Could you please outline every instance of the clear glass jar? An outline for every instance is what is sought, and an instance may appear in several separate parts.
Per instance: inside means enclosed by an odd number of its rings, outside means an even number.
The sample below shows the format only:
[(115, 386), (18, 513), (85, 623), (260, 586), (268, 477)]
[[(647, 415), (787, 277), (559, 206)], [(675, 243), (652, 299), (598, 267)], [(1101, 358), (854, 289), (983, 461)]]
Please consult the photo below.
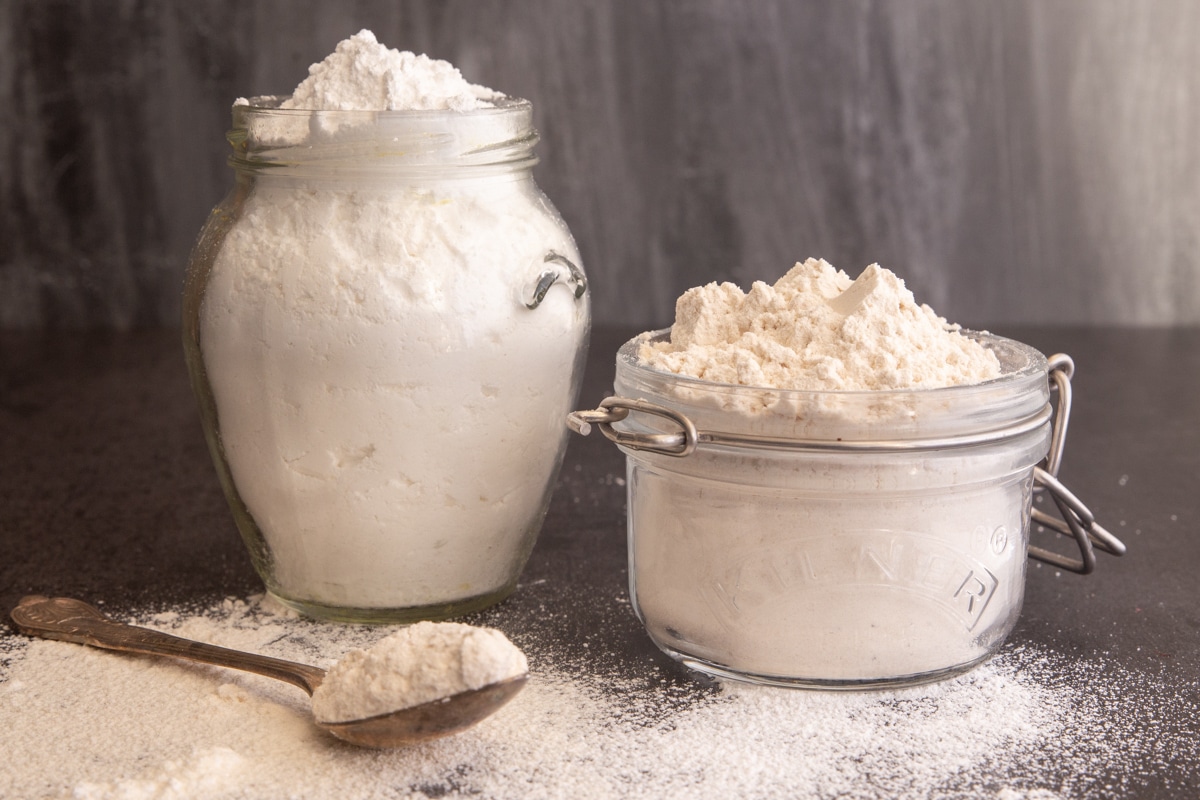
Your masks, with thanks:
[(536, 140), (530, 103), (515, 99), (474, 111), (332, 112), (278, 109), (279, 98), (258, 98), (234, 108), (230, 140), (236, 183), (202, 230), (187, 270), (183, 343), (209, 446), (239, 530), (270, 593), (307, 615), (349, 621), (400, 622), (451, 617), (496, 603), (513, 590), (542, 523), (565, 447), (562, 419), (579, 389), (590, 321), (589, 299), (576, 245), (564, 222), (531, 178)]
[(924, 682), (964, 671), (993, 653), (1013, 628), (1022, 604), (1035, 467), (1050, 448), (1052, 411), (1046, 357), (1023, 344), (984, 334), (971, 334), (998, 355), (1004, 374), (986, 383), (918, 391), (800, 392), (714, 384), (648, 368), (637, 357), (643, 336), (624, 345), (617, 358), (615, 405), (631, 412), (608, 431), (627, 456), (630, 589), (635, 610), (658, 647), (692, 667), (715, 675), (772, 684), (841, 688)]

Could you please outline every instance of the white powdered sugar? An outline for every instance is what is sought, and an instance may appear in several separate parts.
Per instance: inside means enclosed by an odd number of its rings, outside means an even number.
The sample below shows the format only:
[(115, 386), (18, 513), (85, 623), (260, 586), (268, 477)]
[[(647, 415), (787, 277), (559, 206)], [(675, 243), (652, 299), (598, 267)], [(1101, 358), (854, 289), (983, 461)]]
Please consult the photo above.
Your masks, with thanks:
[(469, 83), (452, 64), (420, 54), (388, 48), (379, 43), (372, 32), (365, 29), (338, 44), (334, 53), (310, 67), (309, 75), (281, 105), (284, 109), (385, 111), (390, 110), (444, 110), (465, 111), (489, 107), (503, 95), (489, 88)]
[(387, 636), (368, 650), (355, 648), (333, 666), (312, 696), (314, 716), (320, 721), (332, 723), (363, 719), (426, 703), (523, 675), (529, 670), (526, 658), (500, 631), (457, 623), (436, 623), (420, 622)]
[[(303, 691), (259, 676), (175, 661), (118, 654), (60, 642), (0, 636), (0, 747), (5, 755), (0, 797), (27, 798), (269, 800), (285, 797), (350, 800), (470, 796), (491, 799), (609, 797), (769, 798), (792, 797), (909, 800), (924, 798), (999, 798), (1017, 800), (1133, 796), (1146, 781), (1169, 795), (1193, 779), (1164, 765), (1196, 763), (1200, 747), (1192, 732), (1200, 687), (1166, 688), (1153, 677), (1118, 668), (1099, 657), (1084, 660), (1016, 646), (967, 675), (930, 686), (887, 692), (813, 693), (730, 684), (713, 688), (666, 683), (654, 665), (638, 667), (639, 677), (610, 664), (603, 637), (591, 639), (591, 651), (530, 634), (515, 639), (531, 657), (529, 686), (494, 715), (462, 734), (407, 748), (378, 751), (349, 746), (314, 727)], [(325, 665), (352, 646), (369, 647), (390, 631), (316, 623), (298, 618), (266, 599), (140, 616), (132, 621), (212, 643)], [(613, 599), (609, 614), (617, 625), (630, 613), (622, 598)]]
[(872, 264), (854, 281), (822, 260), (809, 259), (793, 268), (772, 286), (756, 281), (747, 294), (731, 283), (712, 284), (687, 290), (678, 300), (669, 342), (646, 344), (640, 354), (647, 364), (662, 370), (718, 383), (797, 390), (881, 390), (929, 388), (980, 382), (999, 375), (997, 357), (950, 326), (926, 305), (918, 305), (902, 280), (888, 270)]
[[(385, 49), (366, 30), (339, 45), (284, 106), (321, 109), (311, 114), (255, 107), (237, 111), (255, 148), (267, 141), (290, 146), (286, 169), (257, 169), (242, 177), (246, 187), (205, 279), (198, 338), (219, 428), (220, 452), (248, 516), (266, 541), (273, 592), (309, 607), (401, 609), (501, 596), (510, 588), (540, 526), (563, 447), (563, 418), (572, 402), (576, 357), (588, 330), (587, 298), (555, 287), (534, 307), (528, 294), (554, 262), (581, 263), (571, 234), (528, 174), (531, 153), (509, 152), (532, 144), (528, 103), (475, 114), (491, 91), (468, 85), (449, 64)], [(473, 170), (462, 153), (487, 145), (505, 145), (501, 162)], [(433, 110), (423, 116), (341, 113), (349, 109)]]
[[(399, 607), (439, 603), (496, 591), (512, 578), (512, 561), (523, 556), (544, 508), (572, 396), (568, 382), (586, 321), (567, 291), (553, 291), (533, 312), (519, 303), (518, 286), (535, 275), (547, 250), (576, 254), (570, 234), (513, 183), (467, 189), (347, 188), (310, 192), (300, 185), (258, 185), (212, 267), (201, 319), (204, 358), (219, 417), (225, 457), (245, 504), (271, 547), (277, 585), (285, 595), (336, 606)], [(527, 275), (512, 274), (503, 265), (528, 265)]]

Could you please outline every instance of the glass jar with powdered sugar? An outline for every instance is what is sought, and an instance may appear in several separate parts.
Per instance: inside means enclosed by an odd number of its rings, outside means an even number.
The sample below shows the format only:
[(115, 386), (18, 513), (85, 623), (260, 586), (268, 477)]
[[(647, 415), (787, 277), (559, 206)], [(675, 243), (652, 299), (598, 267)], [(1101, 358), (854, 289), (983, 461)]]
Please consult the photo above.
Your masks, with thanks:
[(184, 300), (184, 345), (212, 455), (236, 522), (267, 589), (284, 603), (308, 615), (351, 621), (403, 621), (445, 618), (490, 605), (512, 592), (544, 517), (565, 446), (562, 420), (578, 390), (589, 327), (589, 299), (576, 245), (564, 222), (532, 179), (536, 138), (529, 102), (500, 96), (469, 110), (325, 111), (281, 107), (281, 98), (257, 98), (233, 108), (234, 190), (213, 212), (191, 256)]
[[(1084, 573), (1094, 565), (1094, 546), (1118, 554), (1124, 549), (1054, 477), (1065, 432), (1072, 364), (1064, 355), (1048, 359), (1024, 344), (983, 333), (968, 336), (997, 356), (1000, 376), (982, 382), (925, 389), (830, 391), (762, 388), (697, 379), (657, 368), (641, 357), (671, 335), (667, 330), (634, 338), (617, 355), (615, 391), (597, 410), (572, 413), (569, 424), (584, 435), (596, 426), (627, 455), (630, 592), (636, 612), (656, 645), (685, 664), (709, 674), (768, 684), (826, 688), (856, 688), (926, 682), (965, 671), (996, 651), (1014, 626), (1023, 602), (1026, 554)], [(1063, 512), (1062, 519), (1035, 510), (1039, 523), (1077, 536), (1082, 558), (1071, 558), (1029, 545), (1032, 497), (1044, 488)]]

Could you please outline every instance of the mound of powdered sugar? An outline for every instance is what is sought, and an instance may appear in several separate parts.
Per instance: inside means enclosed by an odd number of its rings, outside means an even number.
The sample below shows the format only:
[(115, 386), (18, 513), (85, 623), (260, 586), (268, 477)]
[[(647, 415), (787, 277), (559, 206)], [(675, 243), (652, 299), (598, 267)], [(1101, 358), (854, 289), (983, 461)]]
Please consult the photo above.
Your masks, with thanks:
[(340, 722), (367, 718), (437, 700), (525, 674), (528, 670), (527, 658), (500, 631), (457, 623), (419, 622), (386, 637), (368, 650), (356, 648), (336, 663), (312, 695), (314, 717), (323, 722)]
[(339, 43), (333, 53), (310, 67), (309, 75), (281, 105), (284, 109), (333, 110), (444, 110), (465, 111), (492, 106), (502, 95), (489, 88), (469, 83), (452, 64), (420, 54), (388, 48), (379, 43), (371, 30), (365, 30)]
[(688, 290), (678, 300), (669, 342), (645, 343), (639, 355), (650, 367), (718, 383), (792, 390), (881, 390), (920, 389), (981, 382), (999, 376), (1001, 367), (994, 354), (961, 333), (926, 305), (919, 305), (898, 276), (873, 263), (854, 281), (822, 260), (810, 259), (794, 267), (773, 285), (755, 281), (748, 294), (732, 283), (710, 284)]

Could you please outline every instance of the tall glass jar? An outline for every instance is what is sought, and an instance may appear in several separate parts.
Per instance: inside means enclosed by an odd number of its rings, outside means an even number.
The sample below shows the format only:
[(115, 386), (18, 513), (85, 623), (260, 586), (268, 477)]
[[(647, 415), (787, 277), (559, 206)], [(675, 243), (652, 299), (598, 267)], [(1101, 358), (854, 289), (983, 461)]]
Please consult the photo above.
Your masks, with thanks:
[(233, 109), (234, 190), (212, 213), (194, 248), (187, 272), (183, 317), (185, 353), (210, 449), (239, 531), (268, 590), (283, 603), (311, 616), (349, 621), (403, 621), (452, 617), (500, 601), (514, 589), (545, 515), (565, 446), (563, 419), (578, 392), (591, 317), (586, 282), (572, 234), (531, 176), (536, 140), (530, 103), (514, 99), (473, 111), (334, 112), (279, 109), (279, 98), (257, 98)]

